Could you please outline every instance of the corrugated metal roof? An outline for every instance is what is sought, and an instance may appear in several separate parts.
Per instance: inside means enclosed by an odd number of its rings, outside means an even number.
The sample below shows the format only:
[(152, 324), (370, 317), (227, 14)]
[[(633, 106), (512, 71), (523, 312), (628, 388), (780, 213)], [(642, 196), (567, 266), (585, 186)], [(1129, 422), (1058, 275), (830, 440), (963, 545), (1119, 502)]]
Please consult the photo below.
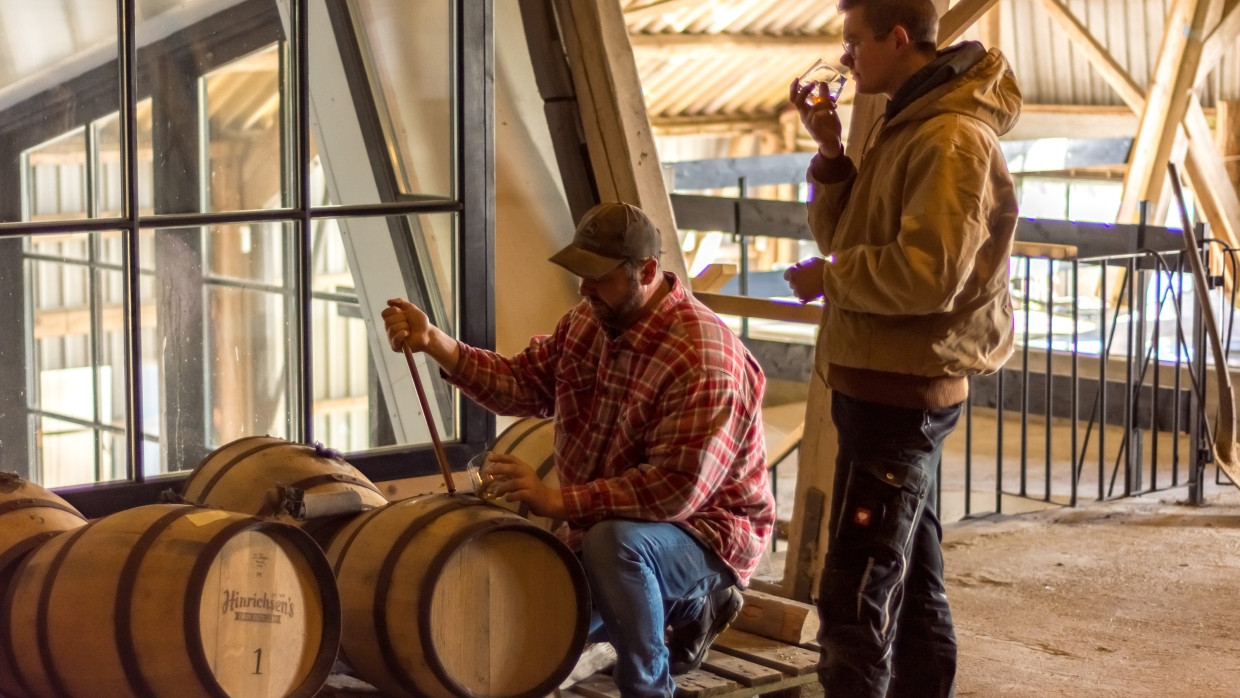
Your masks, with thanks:
[[(788, 83), (819, 56), (839, 64), (841, 19), (832, 0), (621, 0), (650, 116), (656, 126), (730, 119), (773, 119), (786, 108)], [(1000, 0), (1000, 48), (1008, 58), (1021, 84), (1027, 105), (1123, 106), (1123, 102), (1038, 0)], [(1062, 0), (1141, 88), (1146, 86), (1153, 71), (1172, 0)], [(1240, 100), (1240, 47), (1234, 41), (1199, 95), (1206, 106), (1214, 105), (1217, 96)], [(977, 38), (974, 28), (964, 38)], [(851, 101), (849, 90), (840, 101)]]

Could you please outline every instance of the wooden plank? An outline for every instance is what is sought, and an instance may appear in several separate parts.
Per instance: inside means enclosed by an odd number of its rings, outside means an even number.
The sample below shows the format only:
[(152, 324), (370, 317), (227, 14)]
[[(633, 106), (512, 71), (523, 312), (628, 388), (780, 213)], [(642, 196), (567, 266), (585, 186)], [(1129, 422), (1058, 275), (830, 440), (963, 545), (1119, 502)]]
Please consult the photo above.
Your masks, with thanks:
[(714, 312), (721, 315), (732, 315), (806, 324), (818, 324), (823, 306), (815, 304), (802, 304), (798, 302), (711, 293), (694, 293), (695, 297)]
[(1236, 38), (1240, 33), (1240, 0), (1228, 0), (1226, 5), (1223, 9), (1223, 15), (1219, 22), (1210, 33), (1203, 46), (1200, 63), (1193, 83), (1194, 87), (1200, 86), (1205, 79), (1213, 70), (1217, 68), (1224, 52), (1232, 46)]
[(819, 655), (809, 650), (765, 638), (759, 636), (730, 629), (719, 636), (712, 648), (779, 671), (790, 676), (801, 676), (815, 671), (819, 660)]
[(1063, 260), (1074, 259), (1078, 258), (1078, 247), (1071, 245), (1014, 241), (1011, 255), (1017, 256)]
[(948, 46), (955, 42), (967, 29), (973, 25), (997, 4), (997, 0), (960, 0), (945, 13), (941, 14), (939, 25), (938, 42), (940, 48)]
[(611, 677), (604, 674), (596, 674), (572, 686), (572, 692), (588, 698), (622, 698), (621, 694)]
[(579, 2), (572, 0), (553, 0), (580, 110), (584, 132), (600, 200), (624, 201), (640, 207), (655, 223), (663, 236), (662, 266), (688, 283), (688, 275), (642, 92), (640, 79), (619, 1)]
[(731, 628), (790, 644), (798, 645), (815, 640), (819, 627), (819, 620), (816, 608), (810, 604), (750, 589), (744, 592), (744, 605)]
[(713, 696), (720, 696), (736, 690), (739, 686), (737, 682), (728, 678), (711, 673), (701, 669), (699, 669), (674, 678), (676, 689), (674, 694), (676, 698), (709, 698)]
[(1163, 194), (1167, 168), (1176, 139), (1176, 132), (1186, 113), (1189, 95), (1202, 54), (1202, 35), (1212, 11), (1219, 9), (1218, 0), (1177, 0), (1168, 19), (1158, 59), (1133, 149), (1128, 175), (1125, 180), (1118, 221), (1134, 221), (1138, 202), (1143, 200), (1159, 202)]
[(693, 277), (691, 285), (694, 293), (716, 292), (738, 273), (739, 268), (736, 264), (720, 263), (714, 263), (706, 266), (697, 276)]
[(1070, 38), (1075, 46), (1082, 51), (1098, 73), (1133, 111), (1139, 113), (1144, 109), (1145, 96), (1139, 85), (1132, 79), (1130, 75), (1110, 53), (1089, 31), (1083, 23), (1062, 0), (1042, 0), (1043, 6), (1050, 16)]
[[(1216, 144), (1212, 139), (1198, 100), (1194, 95), (1184, 121), (1189, 137), (1191, 157), (1186, 158), (1186, 170), (1199, 205), (1210, 225), (1211, 236), (1220, 240), (1230, 247), (1240, 246), (1240, 198), (1231, 183), (1225, 164)], [(1228, 265), (1224, 265), (1224, 284), (1229, 293), (1235, 281), (1234, 272)]]
[(843, 37), (839, 34), (733, 34), (711, 33), (631, 33), (629, 39), (635, 50), (656, 54), (660, 52), (675, 53), (715, 52), (728, 53), (737, 51), (780, 50), (799, 50), (838, 51)]
[(712, 650), (707, 655), (703, 663), (702, 668), (720, 676), (730, 679), (745, 687), (761, 686), (778, 682), (785, 677), (783, 673), (775, 669), (754, 663), (743, 658)]

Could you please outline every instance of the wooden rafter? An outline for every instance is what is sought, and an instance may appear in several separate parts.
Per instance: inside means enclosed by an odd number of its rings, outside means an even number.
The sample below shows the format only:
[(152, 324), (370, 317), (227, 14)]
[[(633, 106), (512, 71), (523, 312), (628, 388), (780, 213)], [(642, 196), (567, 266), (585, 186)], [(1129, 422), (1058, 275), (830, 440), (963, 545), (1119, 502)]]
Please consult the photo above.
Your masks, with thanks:
[(1240, 34), (1240, 0), (1227, 0), (1222, 10), (1222, 18), (1206, 39), (1204, 43), (1196, 77), (1193, 82), (1194, 86), (1200, 85), (1205, 78), (1218, 64), (1223, 54)]
[[(1176, 144), (1183, 142), (1188, 150), (1183, 156), (1185, 170), (1202, 212), (1210, 224), (1213, 235), (1234, 248), (1240, 240), (1240, 198), (1227, 175), (1222, 155), (1211, 133), (1205, 112), (1195, 94), (1187, 91), (1187, 104), (1176, 137)], [(1146, 111), (1146, 101), (1130, 76), (1110, 55), (1075, 16), (1058, 0), (1042, 0), (1051, 15), (1083, 50), (1096, 69), (1124, 100), (1130, 109), (1139, 114)], [(1215, 47), (1224, 46), (1234, 39), (1234, 33), (1240, 30), (1237, 10), (1240, 0), (1228, 0), (1222, 11), (1222, 18), (1206, 40), (1202, 50), (1203, 62), (1196, 68), (1198, 76), (1210, 69), (1204, 62), (1204, 55), (1217, 55)], [(1230, 278), (1230, 270), (1225, 270), (1228, 287), (1235, 281)]]
[(692, 34), (632, 33), (628, 36), (634, 49), (644, 52), (656, 51), (693, 52), (705, 50), (723, 52), (738, 50), (758, 50), (803, 48), (808, 49), (839, 49), (843, 36), (839, 34), (788, 35), (704, 33)]
[(1216, 0), (1177, 0), (1172, 7), (1161, 44), (1152, 82), (1149, 87), (1124, 186), (1118, 218), (1121, 223), (1134, 220), (1138, 202), (1142, 200), (1158, 202), (1162, 199), (1167, 167), (1175, 143), (1176, 133), (1187, 111), (1189, 92), (1192, 88), (1202, 53), (1202, 39), (1211, 10), (1221, 7)]
[(1077, 47), (1083, 51), (1087, 58), (1101, 76), (1133, 111), (1139, 114), (1144, 110), (1145, 94), (1127, 72), (1096, 39), (1085, 26), (1061, 0), (1043, 0), (1043, 6), (1048, 13), (1068, 35)]
[(940, 17), (938, 43), (942, 47), (949, 45), (957, 40), (964, 32), (981, 18), (997, 4), (998, 0), (960, 0)]
[(584, 131), (600, 199), (629, 202), (642, 208), (657, 225), (663, 236), (663, 266), (687, 282), (687, 273), (659, 161), (623, 14), (617, 0), (597, 2), (577, 2), (573, 0), (554, 0), (553, 4), (561, 28)]

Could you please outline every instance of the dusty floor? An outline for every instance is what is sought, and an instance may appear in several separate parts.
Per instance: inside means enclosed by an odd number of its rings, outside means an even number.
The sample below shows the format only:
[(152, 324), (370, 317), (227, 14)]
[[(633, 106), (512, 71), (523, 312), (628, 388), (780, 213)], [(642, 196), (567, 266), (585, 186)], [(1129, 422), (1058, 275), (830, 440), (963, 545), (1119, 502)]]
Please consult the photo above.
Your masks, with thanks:
[[(1090, 502), (1098, 477), (1083, 473), (1081, 506), (1073, 509), (1005, 496), (1003, 512), (945, 524), (944, 547), (948, 592), (960, 645), (957, 696), (1065, 697), (1156, 696), (1172, 698), (1240, 697), (1240, 501), (1240, 490), (1229, 484), (1217, 485), (1212, 466), (1208, 471), (1205, 507), (1188, 506), (1186, 488), (1104, 503)], [(796, 466), (794, 458), (779, 470), (780, 517), (790, 518)], [(975, 510), (993, 508), (993, 475), (983, 469), (974, 489)], [(962, 514), (959, 483), (947, 477), (944, 504), (948, 521)], [(795, 404), (769, 410), (776, 427), (797, 423)], [(782, 554), (764, 562), (765, 577), (772, 582), (782, 577)], [(805, 698), (823, 696), (820, 687), (804, 691)], [(1061, 491), (1063, 478), (1056, 473), (1054, 490)], [(1056, 448), (1066, 439), (1057, 433)], [(1121, 439), (1112, 437), (1110, 452)], [(977, 450), (992, 448), (985, 441)]]
[[(957, 696), (1032, 698), (1058, 697), (1087, 698), (1143, 696), (1198, 698), (1240, 696), (1240, 546), (1240, 490), (1231, 489), (1211, 497), (1207, 507), (1179, 506), (1173, 494), (1067, 509), (959, 522), (946, 527), (944, 545), (949, 599), (954, 615), (959, 646)], [(803, 698), (823, 696), (821, 686), (804, 690)]]
[(944, 543), (948, 586), (960, 647), (958, 690), (959, 696), (1240, 696), (1240, 603), (1240, 490), (1229, 489), (1212, 496), (1203, 508), (1176, 504), (1176, 492), (1087, 507), (957, 523), (946, 528)]

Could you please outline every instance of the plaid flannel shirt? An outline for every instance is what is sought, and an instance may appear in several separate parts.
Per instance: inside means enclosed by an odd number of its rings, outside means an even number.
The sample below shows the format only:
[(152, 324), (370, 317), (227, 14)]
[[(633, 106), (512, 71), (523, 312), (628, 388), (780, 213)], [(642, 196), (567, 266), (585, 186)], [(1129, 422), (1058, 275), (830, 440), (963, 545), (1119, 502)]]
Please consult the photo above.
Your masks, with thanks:
[(775, 506), (767, 478), (761, 412), (765, 378), (754, 358), (714, 313), (689, 296), (674, 275), (665, 274), (672, 289), (657, 307), (617, 337), (608, 336), (584, 300), (560, 320), (553, 335), (534, 337), (526, 350), (511, 358), (461, 344), (460, 362), (448, 379), (474, 401), (501, 415), (555, 417), (555, 457), (569, 526), (557, 532), (570, 547), (579, 551), (582, 533), (592, 524), (610, 518), (674, 522), (691, 532), (734, 570), (740, 583), (746, 586), (769, 540), (775, 519)]

